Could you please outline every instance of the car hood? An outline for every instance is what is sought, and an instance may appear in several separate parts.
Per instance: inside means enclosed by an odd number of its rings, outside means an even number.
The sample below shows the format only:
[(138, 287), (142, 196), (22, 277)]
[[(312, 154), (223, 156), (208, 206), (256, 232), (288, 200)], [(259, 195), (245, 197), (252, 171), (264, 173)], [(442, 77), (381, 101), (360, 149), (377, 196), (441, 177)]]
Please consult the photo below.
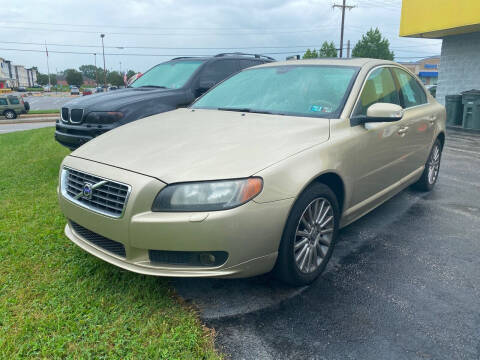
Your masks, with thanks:
[(68, 102), (62, 106), (72, 108), (79, 108), (88, 109), (92, 111), (114, 111), (129, 104), (153, 98), (160, 98), (159, 101), (161, 101), (161, 96), (167, 96), (173, 93), (177, 93), (182, 90), (174, 89), (142, 88), (129, 88), (125, 89), (110, 91), (102, 93), (94, 94), (94, 96), (82, 97), (76, 99)]
[(90, 141), (73, 152), (72, 156), (79, 157), (154, 177), (167, 183), (248, 177), (273, 164), (294, 154), (325, 141), (329, 138), (329, 120), (324, 118), (286, 116), (211, 110), (200, 110), (181, 109), (170, 112), (156, 115), (127, 124), (100, 136)]

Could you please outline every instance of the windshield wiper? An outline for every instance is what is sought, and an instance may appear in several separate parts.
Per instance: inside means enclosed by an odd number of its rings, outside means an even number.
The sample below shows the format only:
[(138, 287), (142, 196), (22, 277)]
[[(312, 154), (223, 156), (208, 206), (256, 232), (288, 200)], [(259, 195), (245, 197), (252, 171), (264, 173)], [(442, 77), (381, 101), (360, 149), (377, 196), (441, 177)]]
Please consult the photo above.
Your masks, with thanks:
[(226, 111), (244, 112), (249, 113), (269, 114), (274, 114), (274, 113), (267, 111), (261, 110), (257, 110), (246, 108), (235, 108), (223, 107), (219, 107), (221, 108), (217, 108), (217, 110)]
[(148, 88), (146, 87), (161, 88), (165, 89), (168, 87), (163, 86), (153, 85), (143, 85), (145, 86), (140, 86), (136, 88)]

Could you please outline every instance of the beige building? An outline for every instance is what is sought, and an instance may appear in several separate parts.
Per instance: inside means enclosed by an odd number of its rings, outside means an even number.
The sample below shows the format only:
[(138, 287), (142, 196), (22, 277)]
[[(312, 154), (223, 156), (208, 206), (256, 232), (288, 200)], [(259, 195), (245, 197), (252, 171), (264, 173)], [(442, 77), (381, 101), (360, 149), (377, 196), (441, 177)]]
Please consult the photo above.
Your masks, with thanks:
[(433, 56), (414, 62), (402, 62), (401, 64), (406, 67), (414, 73), (421, 79), (424, 84), (429, 85), (436, 85), (438, 81), (438, 75), (440, 64), (440, 56)]
[(15, 77), (17, 80), (18, 86), (21, 87), (27, 87), (29, 86), (28, 75), (27, 69), (22, 65), (14, 65), (15, 71)]

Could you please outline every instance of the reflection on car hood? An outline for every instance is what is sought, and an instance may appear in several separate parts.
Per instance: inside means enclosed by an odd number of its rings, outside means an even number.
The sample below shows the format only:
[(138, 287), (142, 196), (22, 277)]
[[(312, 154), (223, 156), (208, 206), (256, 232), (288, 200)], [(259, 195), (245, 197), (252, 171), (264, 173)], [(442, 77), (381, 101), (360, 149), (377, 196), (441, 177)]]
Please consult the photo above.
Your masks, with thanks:
[(71, 101), (62, 106), (72, 108), (80, 108), (84, 109), (87, 108), (92, 111), (115, 111), (131, 103), (137, 103), (140, 101), (153, 98), (157, 98), (160, 103), (161, 101), (161, 97), (166, 96), (173, 93), (177, 93), (183, 90), (174, 89), (142, 88), (129, 88), (125, 89), (117, 90), (94, 94), (94, 96), (85, 97), (81, 97)]
[(74, 151), (72, 155), (155, 177), (167, 183), (187, 181), (221, 179), (247, 177), (287, 157), (327, 140), (329, 136), (329, 120), (324, 118), (296, 117), (249, 113), (245, 114), (227, 111), (179, 109), (171, 112), (156, 115), (124, 125), (92, 140)]

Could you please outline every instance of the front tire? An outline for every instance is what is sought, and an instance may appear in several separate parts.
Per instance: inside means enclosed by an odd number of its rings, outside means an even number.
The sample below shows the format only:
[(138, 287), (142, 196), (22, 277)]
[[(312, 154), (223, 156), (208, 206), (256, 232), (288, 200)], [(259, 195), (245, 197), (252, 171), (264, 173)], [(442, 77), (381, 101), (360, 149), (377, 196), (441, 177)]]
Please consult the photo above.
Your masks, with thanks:
[(14, 119), (18, 116), (17, 115), (13, 110), (6, 110), (4, 113), (5, 118), (8, 119)]
[(431, 191), (434, 187), (437, 181), (440, 168), (441, 157), (442, 153), (442, 145), (439, 139), (437, 139), (434, 144), (431, 151), (426, 164), (425, 163), (425, 168), (419, 180), (413, 185), (415, 189), (426, 192)]
[(274, 271), (277, 277), (281, 280), (294, 286), (300, 286), (310, 284), (323, 272), (331, 256), (337, 238), (340, 218), (340, 212), (337, 198), (331, 189), (324, 184), (316, 183), (307, 188), (296, 201), (287, 220), (280, 245), (278, 256)]

